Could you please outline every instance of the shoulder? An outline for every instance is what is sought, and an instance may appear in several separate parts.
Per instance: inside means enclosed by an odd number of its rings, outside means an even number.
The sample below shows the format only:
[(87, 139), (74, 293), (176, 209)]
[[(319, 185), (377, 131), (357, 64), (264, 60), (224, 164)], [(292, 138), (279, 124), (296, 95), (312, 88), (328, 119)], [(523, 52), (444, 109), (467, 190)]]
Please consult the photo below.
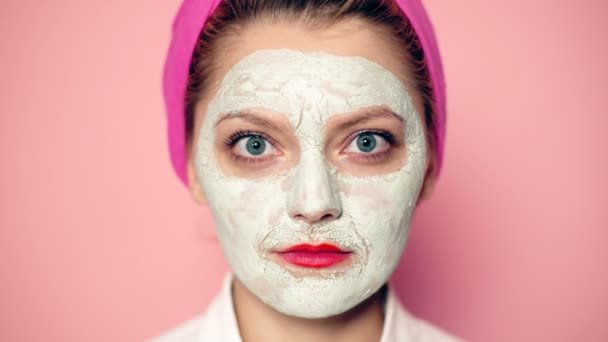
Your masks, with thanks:
[(190, 319), (182, 323), (161, 335), (149, 340), (149, 342), (183, 342), (216, 341), (241, 342), (232, 303), (231, 294), (231, 289), (232, 275), (228, 274), (225, 278), (220, 292), (216, 295), (205, 312)]
[(425, 320), (413, 316), (401, 303), (397, 298), (393, 291), (389, 290), (386, 315), (385, 319), (386, 329), (387, 330), (381, 342), (396, 342), (401, 341), (424, 342), (461, 342), (464, 341), (450, 334), (438, 327)]
[(226, 336), (229, 334), (235, 333), (231, 331), (236, 328), (228, 324), (232, 318), (226, 315), (230, 312), (226, 306), (223, 294), (222, 292), (215, 297), (206, 311), (202, 314), (183, 322), (159, 336), (148, 341), (151, 342), (187, 342), (210, 341), (234, 341)]
[(192, 342), (196, 341), (201, 328), (205, 319), (205, 315), (201, 314), (187, 321), (183, 322), (177, 326), (159, 336), (153, 338), (147, 341), (149, 342)]
[(462, 340), (456, 337), (451, 335), (445, 331), (438, 327), (433, 325), (429, 322), (422, 319), (417, 318), (406, 312), (407, 316), (402, 319), (406, 321), (410, 329), (409, 333), (411, 341), (422, 342), (462, 342)]

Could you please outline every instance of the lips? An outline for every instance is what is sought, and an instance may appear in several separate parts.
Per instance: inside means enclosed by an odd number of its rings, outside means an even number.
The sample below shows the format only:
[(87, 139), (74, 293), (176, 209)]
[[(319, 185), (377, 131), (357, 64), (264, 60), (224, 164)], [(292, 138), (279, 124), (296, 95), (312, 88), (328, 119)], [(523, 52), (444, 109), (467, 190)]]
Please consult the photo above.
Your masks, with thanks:
[(352, 253), (351, 251), (346, 251), (334, 245), (326, 243), (323, 243), (318, 245), (302, 244), (295, 245), (280, 251), (276, 252), (282, 259), (291, 264), (302, 267), (309, 268), (327, 268), (343, 262), (350, 258)]

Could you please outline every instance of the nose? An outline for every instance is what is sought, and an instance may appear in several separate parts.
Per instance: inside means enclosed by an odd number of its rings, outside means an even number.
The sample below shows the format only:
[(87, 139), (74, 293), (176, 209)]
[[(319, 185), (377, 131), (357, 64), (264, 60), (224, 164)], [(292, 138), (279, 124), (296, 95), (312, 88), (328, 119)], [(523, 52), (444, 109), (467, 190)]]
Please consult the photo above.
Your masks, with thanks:
[(342, 213), (342, 206), (338, 193), (323, 157), (319, 155), (307, 155), (303, 154), (297, 167), (296, 172), (293, 172), (287, 197), (287, 209), (288, 213), (293, 220), (305, 222), (310, 225), (331, 221), (338, 218)]

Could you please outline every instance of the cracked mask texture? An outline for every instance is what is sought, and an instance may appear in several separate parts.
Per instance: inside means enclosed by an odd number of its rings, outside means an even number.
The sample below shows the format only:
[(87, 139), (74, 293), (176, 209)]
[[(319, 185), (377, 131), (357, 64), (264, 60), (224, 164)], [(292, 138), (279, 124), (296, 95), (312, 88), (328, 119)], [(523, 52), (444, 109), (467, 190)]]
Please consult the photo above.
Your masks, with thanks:
[[(307, 53), (283, 49), (273, 50), (259, 50), (245, 57), (229, 70), (204, 114), (196, 147), (195, 168), (213, 214), (222, 248), (235, 274), (244, 285), (261, 300), (282, 313), (303, 318), (321, 318), (343, 313), (360, 303), (377, 291), (389, 278), (396, 267), (406, 243), (417, 199), (424, 180), (427, 159), (424, 128), (407, 89), (398, 77), (378, 64), (362, 57), (338, 56), (321, 52)], [(298, 163), (282, 174), (253, 179), (224, 175), (214, 154), (215, 125), (222, 116), (251, 108), (264, 108), (286, 115), (300, 143), (300, 156)], [(406, 154), (403, 163), (397, 171), (373, 176), (358, 176), (340, 173), (324, 156), (324, 125), (332, 116), (376, 105), (387, 106), (404, 120)], [(327, 269), (300, 273), (289, 270), (268, 258), (268, 251), (274, 247), (317, 241), (332, 241), (355, 252), (350, 267), (338, 272)], [(336, 219), (310, 226), (293, 219), (288, 213), (335, 208), (341, 215)]]

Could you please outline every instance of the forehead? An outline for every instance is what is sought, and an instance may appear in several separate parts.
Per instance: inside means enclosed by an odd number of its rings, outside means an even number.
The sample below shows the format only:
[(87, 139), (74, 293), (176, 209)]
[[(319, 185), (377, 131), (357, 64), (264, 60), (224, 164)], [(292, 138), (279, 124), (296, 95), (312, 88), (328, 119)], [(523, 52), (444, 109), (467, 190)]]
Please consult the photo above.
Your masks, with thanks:
[(305, 52), (311, 52), (320, 51), (339, 56), (359, 56), (378, 63), (395, 74), (399, 75), (405, 80), (409, 74), (408, 64), (403, 58), (403, 52), (399, 43), (393, 41), (390, 31), (359, 18), (351, 18), (341, 20), (329, 26), (315, 27), (297, 20), (293, 21), (281, 20), (265, 20), (259, 19), (248, 23), (235, 35), (225, 38), (217, 55), (219, 63), (215, 63), (217, 73), (215, 81), (219, 81), (233, 65), (255, 51), (262, 50), (288, 49)]
[(354, 111), (364, 107), (379, 105), (387, 106), (396, 113), (405, 115), (406, 110), (413, 110), (410, 96), (404, 85), (397, 76), (377, 63), (358, 56), (339, 56), (321, 52), (304, 52), (284, 49), (258, 50), (243, 58), (229, 70), (221, 83), (216, 95), (210, 104), (208, 114), (212, 115), (230, 111), (237, 111), (254, 107), (266, 108), (275, 111), (292, 114), (310, 112), (323, 116)]

